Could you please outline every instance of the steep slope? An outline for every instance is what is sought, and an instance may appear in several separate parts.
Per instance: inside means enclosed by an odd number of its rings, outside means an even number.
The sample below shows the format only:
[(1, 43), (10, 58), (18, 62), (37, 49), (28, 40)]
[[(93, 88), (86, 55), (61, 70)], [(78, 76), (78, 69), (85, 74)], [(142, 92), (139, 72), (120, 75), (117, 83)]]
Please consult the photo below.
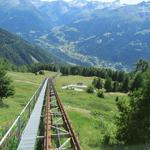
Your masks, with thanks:
[(59, 61), (47, 52), (40, 48), (36, 46), (32, 45), (18, 36), (12, 34), (0, 28), (0, 57), (6, 58), (7, 59), (12, 63), (18, 65), (26, 64), (30, 64), (34, 62), (37, 63), (37, 62), (42, 63), (54, 63)]

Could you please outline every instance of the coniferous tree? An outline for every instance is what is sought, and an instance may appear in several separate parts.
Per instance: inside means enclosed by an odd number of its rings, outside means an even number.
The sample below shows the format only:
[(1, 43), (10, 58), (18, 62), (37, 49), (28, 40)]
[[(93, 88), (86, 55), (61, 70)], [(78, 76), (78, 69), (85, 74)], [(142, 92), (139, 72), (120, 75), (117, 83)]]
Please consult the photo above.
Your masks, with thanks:
[(123, 82), (122, 87), (122, 91), (126, 93), (129, 91), (129, 78), (130, 77), (126, 76)]
[(114, 83), (113, 81), (112, 91), (115, 92), (119, 91), (120, 90), (119, 83), (120, 82), (115, 81)]
[(95, 88), (97, 83), (97, 78), (94, 78), (92, 82), (92, 84)]
[(103, 82), (101, 78), (98, 78), (96, 86), (97, 89), (102, 89), (103, 87)]
[(145, 72), (149, 67), (149, 63), (146, 61), (142, 59), (141, 59), (137, 62), (135, 72), (141, 71), (139, 72)]
[(7, 72), (7, 67), (8, 65), (6, 61), (2, 59), (0, 59), (0, 103), (3, 103), (3, 99), (8, 97), (14, 95), (14, 88), (11, 84), (11, 81), (9, 77), (8, 78), (6, 74)]
[(137, 73), (134, 78), (131, 84), (131, 91), (132, 91), (136, 90), (142, 86), (143, 78), (142, 79), (142, 74), (141, 73)]
[(105, 82), (104, 88), (105, 88), (107, 92), (111, 92), (112, 90), (112, 79), (111, 78), (107, 78)]
[(117, 118), (117, 132), (116, 136), (118, 140), (122, 143), (127, 144), (134, 144), (149, 143), (150, 141), (150, 97), (150, 73), (149, 71), (144, 74), (144, 83), (138, 90), (134, 91), (128, 103), (124, 100), (118, 101), (117, 104), (119, 112), (120, 115)]
[(118, 73), (117, 71), (117, 80), (118, 82), (122, 82), (124, 79), (124, 75), (125, 75), (123, 71), (119, 71)]
[(94, 78), (93, 82), (91, 83), (93, 84), (95, 88), (99, 89), (103, 88), (103, 83), (101, 79), (102, 78)]

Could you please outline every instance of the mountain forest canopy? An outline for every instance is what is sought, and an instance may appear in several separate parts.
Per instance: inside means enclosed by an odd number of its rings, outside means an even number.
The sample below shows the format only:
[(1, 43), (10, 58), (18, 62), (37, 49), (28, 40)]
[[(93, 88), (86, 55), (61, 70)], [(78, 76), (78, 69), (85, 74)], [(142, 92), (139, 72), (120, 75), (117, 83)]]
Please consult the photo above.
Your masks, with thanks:
[(13, 64), (17, 65), (17, 66), (21, 65), (25, 65), (35, 63), (58, 63), (59, 61), (59, 60), (41, 48), (37, 46), (31, 44), (20, 37), (10, 33), (8, 31), (1, 29), (0, 30), (0, 57), (6, 58), (7, 60)]

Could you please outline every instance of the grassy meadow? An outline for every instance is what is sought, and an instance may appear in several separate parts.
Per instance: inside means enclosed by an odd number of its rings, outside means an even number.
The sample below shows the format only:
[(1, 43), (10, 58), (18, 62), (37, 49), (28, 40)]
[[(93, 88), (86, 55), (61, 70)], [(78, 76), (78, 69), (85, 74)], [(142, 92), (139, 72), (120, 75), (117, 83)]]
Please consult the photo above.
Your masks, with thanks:
[(105, 94), (105, 98), (100, 98), (96, 96), (96, 93), (90, 94), (89, 94), (85, 91), (80, 92), (72, 90), (67, 90), (61, 89), (62, 86), (74, 83), (82, 82), (86, 85), (90, 85), (91, 84), (94, 77), (69, 76), (62, 76), (56, 79), (56, 87), (64, 105), (73, 126), (76, 132), (79, 137), (80, 142), (84, 150), (100, 150), (105, 149), (105, 148), (101, 146), (101, 143), (103, 135), (109, 133), (113, 132), (115, 130), (114, 119), (115, 116), (117, 112), (116, 104), (115, 100), (117, 96), (123, 97), (127, 97), (125, 94), (121, 93), (107, 93)]
[(4, 100), (4, 105), (2, 106), (0, 106), (0, 131), (4, 129), (5, 128), (9, 127), (13, 121), (14, 121), (21, 111), (25, 106), (36, 90), (39, 86), (40, 84), (44, 79), (46, 77), (55, 75), (57, 73), (51, 72), (45, 72), (45, 75), (40, 75), (36, 76), (32, 73), (26, 73), (12, 72), (8, 72), (8, 76), (12, 79), (13, 83), (13, 85), (15, 88), (15, 95)]
[[(96, 93), (90, 94), (86, 93), (86, 91), (81, 92), (72, 90), (62, 90), (61, 87), (65, 85), (81, 82), (86, 85), (90, 85), (94, 77), (70, 76), (61, 76), (57, 77), (55, 82), (56, 88), (67, 112), (70, 119), (72, 125), (76, 133), (77, 134), (83, 150), (111, 150), (113, 148), (103, 147), (101, 143), (103, 135), (108, 133), (108, 132), (113, 134), (113, 132), (115, 129), (114, 118), (117, 113), (116, 103), (115, 100), (117, 96), (127, 98), (126, 94), (120, 93), (106, 93), (104, 98), (97, 98)], [(12, 97), (10, 97), (4, 101), (4, 105), (0, 107), (0, 128), (1, 132), (4, 128), (11, 126), (10, 125), (15, 119), (19, 114), (23, 108), (27, 103), (40, 84), (44, 79), (46, 77), (55, 75), (57, 73), (51, 72), (45, 72), (45, 75), (40, 75), (36, 76), (32, 73), (28, 73), (8, 72), (8, 76), (10, 76), (13, 81), (13, 85), (15, 86), (15, 95)], [(116, 150), (119, 148), (114, 148)]]

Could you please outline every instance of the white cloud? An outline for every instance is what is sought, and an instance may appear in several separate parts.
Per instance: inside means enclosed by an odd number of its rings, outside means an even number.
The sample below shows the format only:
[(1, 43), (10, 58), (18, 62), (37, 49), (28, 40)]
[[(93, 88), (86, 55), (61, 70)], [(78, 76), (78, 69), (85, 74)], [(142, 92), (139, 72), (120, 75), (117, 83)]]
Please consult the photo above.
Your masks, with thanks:
[[(120, 0), (121, 3), (130, 4), (135, 4), (139, 3), (143, 1), (150, 1), (150, 0)], [(96, 1), (107, 2), (111, 2), (116, 0), (87, 0), (90, 1)], [(53, 0), (41, 0), (44, 1), (55, 1)], [(74, 1), (72, 0), (64, 0), (67, 1)]]
[(134, 4), (142, 2), (144, 0), (121, 0), (121, 3)]

